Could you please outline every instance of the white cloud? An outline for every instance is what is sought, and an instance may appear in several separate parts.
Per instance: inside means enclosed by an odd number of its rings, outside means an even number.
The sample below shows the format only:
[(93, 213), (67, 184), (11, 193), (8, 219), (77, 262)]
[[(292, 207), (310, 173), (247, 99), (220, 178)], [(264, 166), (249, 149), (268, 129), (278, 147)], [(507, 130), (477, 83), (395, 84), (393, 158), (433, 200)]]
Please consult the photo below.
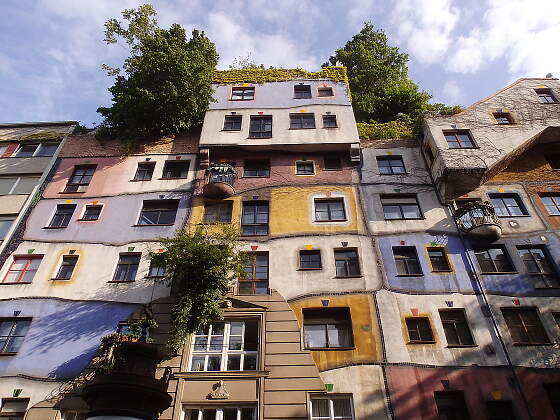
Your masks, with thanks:
[(353, 31), (357, 32), (361, 29), (365, 21), (370, 21), (373, 14), (375, 10), (380, 8), (379, 2), (374, 0), (345, 0), (345, 5), (347, 8), (346, 20)]
[(459, 104), (464, 103), (464, 94), (462, 90), (457, 81), (453, 80), (449, 80), (444, 84), (443, 89), (444, 103), (453, 104)]

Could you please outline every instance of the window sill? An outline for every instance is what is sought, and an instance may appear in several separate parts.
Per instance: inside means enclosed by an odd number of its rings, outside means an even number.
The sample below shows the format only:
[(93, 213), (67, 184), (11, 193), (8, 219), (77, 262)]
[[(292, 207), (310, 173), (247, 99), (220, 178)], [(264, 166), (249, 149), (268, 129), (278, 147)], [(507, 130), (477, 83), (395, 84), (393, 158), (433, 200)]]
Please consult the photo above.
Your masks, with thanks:
[(317, 175), (315, 173), (311, 174), (297, 174), (296, 172), (295, 176), (307, 176), (309, 177)]
[(316, 129), (316, 127), (307, 127), (303, 128), (290, 128), (287, 130), (305, 130)]
[(270, 175), (264, 176), (250, 176), (244, 175), (240, 178), (270, 178)]
[(340, 171), (344, 169), (341, 167), (339, 168), (324, 168), (321, 170), (326, 171)]
[(17, 355), (17, 352), (0, 352), (0, 356), (12, 356)]
[(32, 284), (32, 282), (2, 282), (0, 285), (25, 285)]
[(164, 276), (150, 276), (148, 275), (143, 278), (147, 279), (151, 279), (155, 280), (159, 279), (163, 279), (166, 277)]
[(514, 346), (524, 347), (535, 346), (551, 346), (557, 343), (548, 342), (550, 343), (513, 343)]
[(550, 287), (545, 286), (541, 287), (534, 287), (535, 290), (556, 290), (560, 289), (560, 286), (552, 286)]
[(271, 136), (255, 137), (250, 136), (246, 138), (251, 139), (270, 139), (273, 137)]
[(116, 283), (114, 284), (124, 283), (128, 284), (129, 283), (133, 283), (136, 281), (134, 280), (119, 281), (117, 280), (112, 280), (107, 282), (108, 283)]
[(170, 223), (172, 224), (135, 224), (131, 226), (133, 227), (139, 227), (156, 226), (174, 226), (175, 223)]
[(406, 218), (384, 219), (386, 221), (391, 221), (408, 220), (425, 220), (424, 216), (419, 218)]
[(150, 181), (153, 179), (151, 178), (149, 179), (142, 179), (144, 180), (138, 179), (132, 179), (128, 181), (130, 182), (141, 182)]
[(229, 99), (229, 101), (236, 102), (250, 101), (254, 101), (254, 99)]
[(519, 272), (481, 272), (478, 274), (485, 275), (508, 275), (519, 274)]
[(447, 345), (446, 348), (474, 348), (479, 346), (477, 344), (473, 344), (471, 345)]
[(349, 276), (335, 276), (332, 278), (337, 279), (342, 279), (357, 278), (361, 278), (364, 276), (360, 275), (351, 275)]
[(529, 215), (523, 215), (505, 216), (497, 216), (497, 218), (502, 219), (509, 219), (522, 218), (531, 217), (531, 215), (527, 214)]
[(432, 341), (408, 341), (407, 344), (415, 345), (420, 344), (434, 344), (437, 342), (434, 340)]
[(239, 132), (243, 131), (241, 129), (237, 130), (233, 130), (233, 129), (231, 130), (223, 129), (220, 131), (225, 132)]
[(349, 220), (347, 219), (338, 219), (334, 220), (315, 220), (313, 221), (319, 223), (340, 222), (346, 222)]
[(338, 126), (334, 127), (326, 127), (324, 126), (321, 128), (326, 129), (335, 129), (340, 128)]
[(86, 192), (87, 191), (77, 191), (73, 192), (69, 191), (62, 191), (58, 193), (61, 194), (82, 194)]
[(68, 226), (46, 226), (41, 229), (48, 229), (52, 230), (63, 229), (67, 227)]
[(422, 273), (418, 274), (398, 274), (394, 276), (396, 277), (422, 277), (425, 275)]
[(173, 180), (184, 179), (188, 179), (188, 177), (169, 177), (167, 178), (157, 178), (157, 180)]
[(300, 267), (299, 269), (298, 267), (298, 271), (320, 271), (324, 268), (321, 267), (317, 268), (304, 268)]
[(49, 280), (54, 281), (68, 281), (72, 279), (70, 278), (52, 278)]
[(322, 347), (314, 348), (305, 348), (305, 350), (314, 351), (346, 351), (355, 350), (356, 348), (355, 346), (352, 346), (348, 347), (330, 347), (326, 348)]
[(80, 222), (96, 222), (100, 219), (78, 219), (75, 221)]
[(433, 270), (430, 272), (434, 273), (439, 274), (446, 274), (453, 273), (453, 270)]
[(403, 175), (407, 175), (411, 174), (407, 172), (403, 172), (401, 173), (378, 173), (378, 175), (383, 176), (395, 176)]

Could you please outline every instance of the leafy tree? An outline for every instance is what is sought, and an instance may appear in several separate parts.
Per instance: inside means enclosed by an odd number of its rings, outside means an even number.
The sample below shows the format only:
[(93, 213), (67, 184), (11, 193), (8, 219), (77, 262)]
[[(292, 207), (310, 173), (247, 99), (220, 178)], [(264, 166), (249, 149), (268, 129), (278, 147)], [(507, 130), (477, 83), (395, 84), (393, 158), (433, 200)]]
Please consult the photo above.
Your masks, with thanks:
[(419, 90), (417, 85), (408, 78), (408, 55), (400, 52), (398, 47), (389, 46), (387, 35), (381, 30), (376, 30), (371, 23), (365, 23), (361, 31), (357, 34), (341, 48), (337, 49), (335, 53), (323, 67), (339, 64), (346, 66), (353, 100), (354, 112), (358, 121), (367, 122), (373, 120), (377, 122), (388, 122), (396, 119), (399, 112), (415, 117), (426, 107), (430, 98), (429, 94)]
[(151, 5), (144, 4), (136, 9), (127, 9), (122, 12), (124, 23), (113, 18), (105, 23), (105, 42), (110, 45), (121, 40), (128, 46), (129, 54), (121, 69), (103, 65), (109, 75), (116, 78), (114, 84), (109, 89), (113, 97), (112, 107), (101, 107), (97, 110), (104, 118), (100, 131), (111, 137), (117, 136), (128, 139), (133, 139), (170, 134), (174, 134), (198, 125), (202, 122), (206, 110), (212, 98), (212, 77), (218, 58), (215, 46), (203, 33), (194, 29), (189, 40), (184, 28), (175, 23), (168, 29), (163, 29), (158, 26), (155, 11)]

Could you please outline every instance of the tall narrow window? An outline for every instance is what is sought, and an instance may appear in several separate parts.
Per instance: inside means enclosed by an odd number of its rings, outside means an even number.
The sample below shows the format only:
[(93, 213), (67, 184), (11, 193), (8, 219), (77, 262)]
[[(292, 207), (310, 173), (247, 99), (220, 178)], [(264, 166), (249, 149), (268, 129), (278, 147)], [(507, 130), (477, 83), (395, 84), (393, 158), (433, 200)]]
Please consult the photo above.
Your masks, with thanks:
[(559, 216), (560, 214), (560, 195), (542, 195), (541, 199), (544, 205), (547, 210), (549, 215), (555, 216)]
[(65, 192), (86, 192), (87, 187), (90, 183), (95, 171), (96, 167), (94, 166), (76, 166), (73, 173), (68, 182), (65, 188)]
[(435, 342), (432, 331), (429, 319), (426, 317), (407, 317), (405, 320), (407, 328), (409, 339), (409, 343), (431, 343)]
[(357, 250), (355, 249), (339, 249), (334, 251), (336, 274), (337, 277), (343, 277), (360, 276), (360, 268)]
[(352, 325), (349, 308), (332, 308), (306, 309), (303, 309), (303, 316), (304, 344), (306, 349), (323, 348), (328, 348), (353, 347)]
[(179, 203), (178, 200), (145, 200), (143, 206), (138, 223), (138, 225), (170, 225), (174, 224)]
[(517, 249), (520, 257), (524, 263), (528, 274), (537, 280), (535, 286), (538, 287), (559, 287), (560, 285), (556, 271), (553, 266), (545, 247), (541, 246), (518, 246)]
[(77, 205), (73, 204), (58, 204), (55, 213), (48, 227), (53, 228), (63, 228), (67, 227), (71, 219), (75, 209)]
[(0, 354), (8, 353), (9, 354), (16, 353), (20, 348), (23, 343), (25, 336), (28, 331), (31, 322), (31, 318), (25, 318), (0, 318)]
[(249, 138), (272, 138), (272, 116), (251, 116), (250, 119)]
[(103, 206), (101, 205), (86, 205), (85, 210), (83, 216), (81, 220), (86, 221), (94, 221), (99, 219)]
[(347, 220), (343, 198), (338, 198), (334, 199), (314, 199), (315, 209), (315, 221), (321, 222), (338, 221), (343, 221)]
[(151, 180), (152, 178), (155, 166), (155, 162), (140, 162), (142, 163), (138, 163), (138, 165), (137, 170), (135, 174), (134, 181), (144, 181)]
[(395, 260), (397, 275), (410, 276), (415, 276), (422, 275), (422, 272), (415, 247), (411, 246), (396, 246), (392, 248), (393, 254)]
[(451, 267), (446, 253), (443, 247), (432, 247), (427, 249), (428, 254), (430, 262), (432, 267), (432, 271), (437, 272), (447, 272), (451, 271)]
[(541, 322), (536, 308), (501, 308), (502, 313), (511, 335), (514, 344), (523, 345), (548, 344), (550, 341), (546, 332)]
[(457, 131), (445, 131), (443, 132), (445, 139), (446, 137), (447, 143), (449, 148), (458, 148), (463, 149), (474, 148), (475, 146), (474, 142), (469, 132), (465, 130), (461, 130)]
[(269, 211), (269, 207), (268, 202), (260, 201), (243, 202), (242, 227), (242, 235), (247, 236), (253, 236), (268, 235)]
[(130, 282), (135, 280), (140, 261), (141, 255), (139, 254), (131, 254), (128, 253), (124, 254), (120, 254), (119, 259), (115, 273), (113, 279), (114, 282)]
[(233, 101), (250, 100), (254, 100), (255, 94), (255, 87), (233, 87), (232, 90), (231, 100)]
[(376, 159), (380, 174), (387, 175), (394, 175), (405, 174), (406, 172), (403, 160), (401, 156), (396, 156), (392, 155), (390, 156), (378, 156)]
[(190, 164), (188, 160), (178, 161), (166, 161), (164, 167), (162, 177), (164, 179), (172, 179), (187, 178)]
[(312, 97), (311, 92), (311, 86), (309, 85), (301, 84), (299, 85), (295, 85), (294, 88), (294, 99), (308, 99)]
[(468, 409), (465, 400), (463, 391), (434, 391), (434, 396), (438, 413), (438, 420), (470, 420)]
[(416, 195), (406, 194), (392, 194), (388, 195), (380, 195), (385, 220), (414, 219), (422, 219), (423, 217)]
[(321, 255), (320, 250), (300, 250), (299, 257), (300, 255), (300, 261), (299, 268), (302, 270), (316, 270), (321, 269)]
[(480, 247), (473, 249), (482, 273), (510, 273), (516, 271), (507, 253), (505, 246), (495, 246), (491, 247)]
[(318, 396), (311, 396), (311, 420), (354, 420), (352, 398), (346, 395), (342, 396), (332, 395), (322, 395)]
[(244, 262), (244, 277), (239, 279), (239, 285), (238, 290), (239, 294), (243, 295), (268, 294), (269, 274), (269, 258), (268, 253), (247, 253)]
[(4, 278), (3, 283), (31, 283), (42, 260), (42, 256), (16, 256)]
[(199, 328), (192, 341), (190, 371), (253, 371), (257, 369), (259, 335), (258, 337), (258, 320), (236, 321), (213, 322), (209, 325)]
[(226, 115), (224, 119), (224, 122), (223, 131), (240, 131), (242, 126), (242, 116), (240, 115)]
[(233, 204), (230, 200), (217, 203), (205, 203), (204, 208), (204, 223), (231, 223), (232, 210)]
[(310, 113), (294, 113), (290, 115), (290, 129), (315, 129), (315, 119), (314, 114)]
[(463, 309), (447, 309), (445, 310), (440, 310), (439, 312), (446, 338), (449, 346), (470, 346), (475, 344)]
[(78, 259), (78, 255), (65, 255), (60, 266), (55, 279), (58, 280), (67, 280), (71, 279), (72, 275), (77, 263)]
[(511, 217), (527, 215), (529, 214), (522, 201), (518, 194), (489, 194), (490, 200), (493, 206), (498, 217)]

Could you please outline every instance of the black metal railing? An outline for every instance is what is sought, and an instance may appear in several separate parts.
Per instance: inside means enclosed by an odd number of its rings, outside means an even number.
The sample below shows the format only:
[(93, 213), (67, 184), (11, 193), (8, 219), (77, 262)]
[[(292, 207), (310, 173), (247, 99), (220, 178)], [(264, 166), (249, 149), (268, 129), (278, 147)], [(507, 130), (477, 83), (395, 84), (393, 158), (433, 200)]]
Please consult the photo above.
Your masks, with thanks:
[(235, 170), (232, 165), (221, 163), (211, 165), (206, 169), (205, 176), (206, 180), (206, 184), (215, 183), (226, 183), (232, 186), (234, 183), (237, 177)]
[(499, 225), (498, 219), (496, 215), (495, 210), (491, 203), (487, 202), (471, 202), (455, 211), (454, 216), (455, 219), (459, 228), (465, 232), (468, 232), (477, 227), (488, 225)]

